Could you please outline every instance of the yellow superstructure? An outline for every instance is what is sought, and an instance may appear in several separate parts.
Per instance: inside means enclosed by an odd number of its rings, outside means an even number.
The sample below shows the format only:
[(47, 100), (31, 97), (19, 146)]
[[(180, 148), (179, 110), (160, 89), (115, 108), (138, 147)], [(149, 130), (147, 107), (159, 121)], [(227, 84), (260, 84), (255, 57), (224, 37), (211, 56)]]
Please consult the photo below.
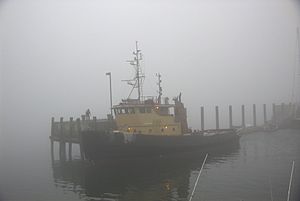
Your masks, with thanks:
[(114, 107), (115, 116), (115, 120), (119, 131), (126, 133), (138, 134), (157, 135), (182, 135), (181, 122), (176, 122), (174, 114), (170, 114), (170, 110), (175, 107), (175, 105), (167, 104), (152, 105), (146, 104), (121, 104)]

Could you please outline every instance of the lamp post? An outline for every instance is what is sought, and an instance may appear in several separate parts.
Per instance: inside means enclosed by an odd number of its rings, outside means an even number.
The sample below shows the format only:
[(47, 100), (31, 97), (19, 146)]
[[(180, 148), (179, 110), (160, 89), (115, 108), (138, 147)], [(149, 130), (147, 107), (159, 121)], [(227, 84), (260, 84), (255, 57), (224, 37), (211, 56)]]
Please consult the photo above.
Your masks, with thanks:
[(109, 76), (110, 91), (110, 103), (111, 117), (113, 117), (112, 106), (112, 92), (111, 77), (111, 72), (107, 72), (106, 75)]

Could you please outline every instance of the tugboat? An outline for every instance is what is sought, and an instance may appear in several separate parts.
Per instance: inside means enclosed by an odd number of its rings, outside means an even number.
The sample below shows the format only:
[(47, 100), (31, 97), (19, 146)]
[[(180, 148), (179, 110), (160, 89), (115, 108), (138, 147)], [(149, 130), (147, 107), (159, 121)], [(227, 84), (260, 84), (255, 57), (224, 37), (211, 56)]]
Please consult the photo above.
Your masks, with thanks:
[[(126, 80), (132, 87), (129, 96), (116, 105), (111, 108), (114, 113), (115, 118), (110, 120), (114, 122), (115, 127), (110, 130), (96, 131), (90, 130), (82, 131), (83, 144), (83, 148), (86, 158), (93, 160), (102, 158), (135, 157), (141, 157), (157, 155), (160, 156), (166, 154), (175, 154), (179, 152), (185, 152), (203, 148), (211, 148), (230, 143), (238, 143), (239, 137), (235, 129), (227, 129), (209, 130), (194, 132), (188, 128), (187, 117), (187, 111), (181, 99), (181, 93), (173, 99), (174, 103), (170, 103), (168, 98), (162, 98), (161, 75), (157, 73), (158, 81), (158, 96), (142, 96), (142, 88), (144, 77), (145, 77), (141, 69), (140, 65), (142, 58), (141, 52), (136, 41), (136, 48), (133, 53), (134, 57), (129, 63), (135, 68), (135, 74), (134, 78), (130, 80)], [(137, 92), (137, 98), (129, 98), (135, 89)]]

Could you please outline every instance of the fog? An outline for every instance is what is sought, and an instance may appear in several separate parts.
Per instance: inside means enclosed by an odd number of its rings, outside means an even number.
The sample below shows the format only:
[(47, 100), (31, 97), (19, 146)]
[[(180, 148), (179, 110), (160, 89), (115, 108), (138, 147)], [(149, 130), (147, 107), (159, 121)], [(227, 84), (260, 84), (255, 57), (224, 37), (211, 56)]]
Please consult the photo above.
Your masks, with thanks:
[[(113, 96), (113, 103), (118, 104), (121, 99), (127, 97), (131, 87), (120, 81), (131, 78), (134, 70), (126, 61), (132, 58), (132, 52), (135, 47), (135, 41), (139, 41), (139, 46), (144, 56), (142, 66), (145, 72), (144, 95), (157, 95), (157, 90), (155, 73), (162, 73), (163, 96), (175, 97), (181, 92), (183, 101), (187, 107), (189, 125), (194, 128), (200, 128), (200, 106), (211, 108), (218, 104), (225, 112), (229, 104), (236, 106), (233, 111), (237, 113), (241, 104), (254, 104), (291, 102), (294, 71), (296, 64), (296, 29), (300, 24), (299, 2), (284, 0), (247, 0), (243, 1), (231, 0), (225, 2), (217, 0), (185, 1), (146, 1), (129, 0), (125, 1), (68, 0), (52, 1), (24, 1), (11, 0), (0, 2), (0, 11), (1, 127), (6, 146), (19, 142), (18, 138), (25, 135), (22, 131), (26, 131), (27, 139), (38, 137), (47, 140), (50, 132), (50, 120), (52, 116), (57, 119), (61, 116), (68, 119), (70, 116), (79, 117), (88, 107), (94, 116), (104, 119), (109, 112), (109, 84), (106, 72), (112, 72)], [(39, 137), (30, 133), (40, 133)]]

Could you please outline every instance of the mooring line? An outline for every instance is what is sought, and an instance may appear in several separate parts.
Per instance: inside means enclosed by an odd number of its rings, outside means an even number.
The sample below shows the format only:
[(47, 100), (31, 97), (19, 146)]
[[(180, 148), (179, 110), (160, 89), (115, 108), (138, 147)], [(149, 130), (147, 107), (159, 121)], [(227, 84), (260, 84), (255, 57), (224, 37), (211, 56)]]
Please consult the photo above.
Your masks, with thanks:
[(193, 190), (190, 197), (189, 201), (192, 201), (193, 196), (197, 185), (198, 183), (199, 178), (203, 169), (205, 163), (208, 156), (208, 154), (206, 154), (205, 158), (202, 164), (201, 168), (199, 172), (195, 183), (194, 186)]
[(290, 197), (290, 192), (292, 181), (293, 174), (294, 168), (294, 162), (293, 160), (292, 166), (292, 170), (291, 171), (289, 185), (288, 192), (287, 201), (289, 201)]
[(270, 191), (270, 195), (271, 201), (273, 201), (273, 195), (272, 184), (270, 176), (269, 177), (269, 181)]

